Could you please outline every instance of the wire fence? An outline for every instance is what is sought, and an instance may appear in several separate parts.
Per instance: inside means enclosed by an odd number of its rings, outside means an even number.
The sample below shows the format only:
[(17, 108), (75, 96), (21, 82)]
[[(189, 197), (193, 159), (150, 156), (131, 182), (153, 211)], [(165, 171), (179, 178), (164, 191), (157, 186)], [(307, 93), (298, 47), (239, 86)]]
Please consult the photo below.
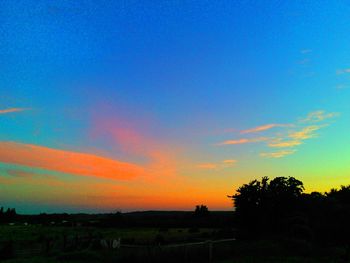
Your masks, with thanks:
[(186, 243), (152, 246), (130, 245), (121, 245), (120, 254), (121, 258), (127, 262), (211, 262), (215, 260), (230, 258), (233, 254), (233, 249), (235, 238), (231, 239), (211, 240), (206, 241)]
[(94, 251), (97, 253), (101, 251), (113, 253), (117, 262), (182, 262), (213, 262), (211, 261), (230, 258), (233, 254), (234, 238), (217, 240), (211, 240), (196, 242), (172, 244), (146, 245), (140, 245), (124, 244), (118, 239), (100, 239), (88, 237), (68, 237), (57, 240), (44, 240), (39, 242), (23, 241), (6, 241), (0, 242), (0, 257), (5, 258), (28, 258), (45, 255), (64, 253), (68, 251)]

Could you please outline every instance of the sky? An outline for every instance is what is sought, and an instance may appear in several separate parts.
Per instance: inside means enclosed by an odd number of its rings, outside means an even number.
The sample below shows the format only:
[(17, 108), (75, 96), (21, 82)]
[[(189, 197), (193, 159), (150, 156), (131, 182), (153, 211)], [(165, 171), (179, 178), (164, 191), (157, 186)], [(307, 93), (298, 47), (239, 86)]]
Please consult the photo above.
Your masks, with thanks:
[(148, 210), (193, 210), (196, 204), (205, 204), (212, 210), (232, 210), (232, 201), (226, 196), (233, 194), (240, 185), (261, 177), (293, 176), (304, 182), (306, 192), (324, 191), (350, 183), (350, 9), (349, 1), (163, 1), (29, 1), (0, 1), (0, 206), (14, 207), (21, 213), (60, 212), (102, 212)]

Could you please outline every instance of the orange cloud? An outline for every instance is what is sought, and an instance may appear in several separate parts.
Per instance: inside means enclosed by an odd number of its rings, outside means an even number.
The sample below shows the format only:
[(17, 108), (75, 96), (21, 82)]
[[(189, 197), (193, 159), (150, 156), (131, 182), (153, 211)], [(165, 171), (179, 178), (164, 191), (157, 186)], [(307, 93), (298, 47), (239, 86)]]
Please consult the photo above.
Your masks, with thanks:
[(243, 134), (250, 133), (254, 133), (263, 131), (271, 129), (275, 127), (287, 127), (292, 125), (286, 124), (267, 124), (265, 125), (264, 125), (252, 128), (252, 129), (243, 130), (239, 133)]
[(267, 140), (269, 138), (263, 137), (259, 137), (261, 138), (252, 138), (250, 139), (244, 138), (236, 140), (227, 140), (223, 142), (216, 144), (219, 145), (235, 145), (240, 144), (253, 143)]
[(26, 108), (10, 108), (6, 109), (0, 110), (0, 114), (4, 114), (8, 113), (19, 112), (27, 110)]
[(128, 180), (144, 173), (144, 169), (137, 165), (119, 161), (91, 154), (60, 150), (35, 145), (12, 142), (0, 142), (0, 162), (15, 164), (57, 171), (70, 174), (87, 176), (91, 176), (114, 179)]
[(238, 161), (236, 160), (234, 160), (230, 159), (232, 160), (223, 160), (223, 163), (226, 164), (231, 164), (229, 165), (234, 164)]

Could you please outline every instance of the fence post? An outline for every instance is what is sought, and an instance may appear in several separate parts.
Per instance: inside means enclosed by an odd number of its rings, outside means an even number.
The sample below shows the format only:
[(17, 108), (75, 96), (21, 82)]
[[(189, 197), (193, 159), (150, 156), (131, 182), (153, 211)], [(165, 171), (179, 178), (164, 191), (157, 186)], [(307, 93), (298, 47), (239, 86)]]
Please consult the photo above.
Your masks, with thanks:
[(213, 258), (213, 243), (210, 239), (208, 242), (209, 248), (209, 262), (211, 263)]

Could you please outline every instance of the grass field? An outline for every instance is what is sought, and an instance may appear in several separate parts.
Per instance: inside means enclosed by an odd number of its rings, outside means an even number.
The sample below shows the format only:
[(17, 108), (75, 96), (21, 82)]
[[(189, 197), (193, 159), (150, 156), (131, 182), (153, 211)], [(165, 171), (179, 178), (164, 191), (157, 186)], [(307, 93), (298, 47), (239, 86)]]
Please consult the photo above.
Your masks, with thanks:
[[(0, 228), (0, 252), (1, 250), (1, 244), (5, 244), (11, 242), (14, 252), (9, 258), (3, 261), (7, 263), (23, 262), (34, 263), (49, 262), (47, 263), (70, 262), (74, 263), (87, 262), (114, 262), (122, 257), (130, 257), (139, 259), (153, 257), (158, 253), (163, 255), (171, 253), (179, 254), (183, 253), (183, 248), (176, 249), (171, 251), (160, 250), (159, 244), (179, 244), (206, 240), (214, 236), (221, 231), (217, 229), (203, 228), (172, 228), (168, 229), (164, 228), (106, 228), (84, 227), (72, 227), (29, 225), (26, 226), (22, 225), (13, 226), (3, 225)], [(100, 247), (100, 240), (113, 240), (121, 238), (122, 244), (141, 246), (140, 248), (136, 247), (116, 249), (104, 248)], [(21, 251), (30, 251), (35, 245), (39, 246), (43, 252), (32, 256), (22, 256)], [(90, 237), (96, 241), (97, 246), (88, 245), (88, 246), (78, 245), (83, 242), (84, 238)], [(45, 250), (47, 240), (51, 240), (50, 250)], [(201, 253), (198, 249), (204, 250), (206, 254), (207, 248), (196, 248), (193, 253)], [(63, 248), (64, 235), (66, 238), (67, 247)]]
[(154, 243), (157, 236), (161, 235), (165, 242), (168, 243), (181, 242), (196, 239), (205, 238), (209, 236), (212, 236), (219, 230), (207, 228), (194, 229), (182, 228), (158, 229), (160, 228), (104, 228), (82, 227), (77, 227), (43, 226), (38, 225), (18, 226), (12, 226), (2, 225), (0, 228), (0, 241), (5, 241), (9, 240), (16, 241), (32, 241), (36, 242), (44, 237), (48, 238), (60, 238), (64, 235), (69, 236), (85, 236), (89, 235), (106, 239), (113, 239), (120, 238), (127, 243), (146, 244)]
[[(204, 228), (197, 229), (185, 228), (171, 228), (167, 229), (151, 228), (105, 228), (81, 227), (39, 226), (41, 225), (15, 226), (2, 225), (0, 229), (0, 245), (12, 239), (14, 247), (28, 249), (34, 244), (45, 244), (45, 239), (51, 239), (56, 245), (52, 245), (50, 251), (27, 257), (15, 255), (7, 259), (3, 258), (5, 263), (59, 263), (66, 262), (70, 263), (121, 262), (208, 262), (210, 251), (206, 241), (201, 245), (173, 247), (165, 244), (184, 244), (190, 242), (203, 241), (213, 239), (220, 233), (220, 229)], [(212, 251), (212, 262), (219, 263), (314, 263), (330, 263), (342, 262), (347, 249), (341, 247), (331, 247), (322, 249), (314, 247), (310, 243), (298, 240), (274, 241), (270, 240), (250, 241), (252, 242), (234, 241), (230, 243), (215, 244)], [(109, 240), (121, 238), (123, 244), (131, 244), (131, 248), (125, 247), (118, 249), (113, 249), (89, 246), (78, 246), (75, 240), (76, 236), (85, 237), (91, 235), (98, 241), (102, 239)], [(72, 247), (62, 248), (63, 235), (70, 237), (71, 244), (76, 244)], [(161, 235), (164, 246), (159, 246), (156, 241)]]

